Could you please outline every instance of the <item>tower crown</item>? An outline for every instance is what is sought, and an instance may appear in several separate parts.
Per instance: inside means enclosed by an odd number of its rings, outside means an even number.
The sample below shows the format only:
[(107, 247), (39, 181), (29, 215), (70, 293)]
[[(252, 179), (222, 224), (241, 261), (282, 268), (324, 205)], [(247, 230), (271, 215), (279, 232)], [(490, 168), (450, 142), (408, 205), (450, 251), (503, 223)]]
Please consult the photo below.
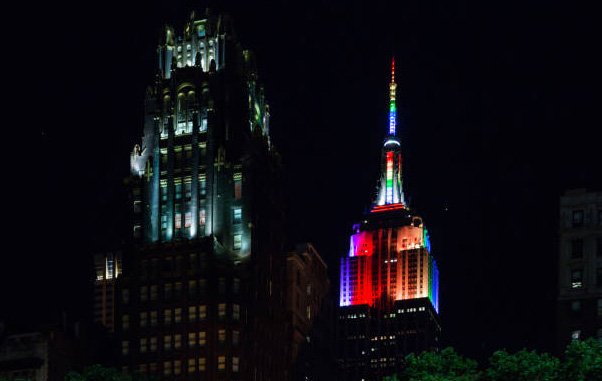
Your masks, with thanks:
[(389, 122), (388, 133), (384, 142), (382, 151), (381, 177), (379, 184), (377, 198), (371, 212), (378, 212), (406, 208), (402, 185), (402, 167), (401, 144), (396, 135), (397, 131), (396, 116), (396, 93), (397, 85), (395, 81), (395, 61), (392, 57), (391, 68), (391, 81), (389, 85), (389, 93), (390, 97), (389, 108)]

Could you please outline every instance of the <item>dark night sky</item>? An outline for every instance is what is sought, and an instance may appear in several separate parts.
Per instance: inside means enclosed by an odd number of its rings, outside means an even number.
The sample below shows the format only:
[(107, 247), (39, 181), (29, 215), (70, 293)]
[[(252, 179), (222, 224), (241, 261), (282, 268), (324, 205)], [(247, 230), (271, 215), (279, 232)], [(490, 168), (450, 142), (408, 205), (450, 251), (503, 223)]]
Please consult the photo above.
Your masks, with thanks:
[[(259, 73), (272, 107), (272, 139), (284, 158), (289, 181), (291, 242), (313, 241), (336, 275), (339, 257), (347, 251), (350, 228), (369, 204), (378, 178), (380, 148), (386, 129), (390, 55), (395, 54), (397, 63), (399, 123), (405, 158), (405, 187), (413, 208), (425, 218), (441, 273), (441, 313), (446, 343), (477, 359), (498, 348), (549, 348), (553, 325), (558, 197), (568, 187), (602, 188), (599, 129), (600, 75), (598, 12), (569, 2), (546, 1), (464, 2), (342, 2), (228, 2), (213, 8), (226, 10), (232, 15), (240, 41), (257, 54)], [(90, 315), (91, 254), (116, 245), (125, 218), (122, 181), (129, 171), (129, 151), (141, 136), (144, 88), (153, 79), (156, 45), (162, 23), (182, 25), (193, 5), (203, 10), (205, 2), (134, 2), (78, 2), (67, 12), (48, 2), (40, 10), (40, 20), (27, 20), (48, 35), (29, 68), (35, 72), (33, 88), (43, 102), (41, 110), (28, 112), (39, 133), (41, 178), (35, 180), (42, 217), (38, 239), (47, 249), (28, 249), (7, 259), (11, 275), (3, 277), (1, 314), (11, 323), (43, 320), (60, 308), (85, 317)]]

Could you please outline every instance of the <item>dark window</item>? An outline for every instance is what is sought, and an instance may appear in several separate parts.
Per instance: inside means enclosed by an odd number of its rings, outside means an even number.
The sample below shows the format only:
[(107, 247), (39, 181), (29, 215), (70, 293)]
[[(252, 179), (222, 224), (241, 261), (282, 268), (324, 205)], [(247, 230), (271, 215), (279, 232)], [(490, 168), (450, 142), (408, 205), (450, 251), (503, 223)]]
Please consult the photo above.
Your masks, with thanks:
[(598, 209), (598, 225), (601, 226), (602, 226), (602, 209)]
[(602, 257), (602, 238), (597, 238), (596, 245), (596, 256), (598, 257)]
[(602, 285), (602, 267), (598, 267), (596, 270), (596, 285), (597, 287), (601, 287)]
[(573, 239), (571, 242), (571, 258), (582, 258), (583, 256), (583, 240), (581, 239)]
[(580, 300), (576, 300), (571, 302), (571, 311), (576, 312), (577, 312), (581, 311), (582, 305)]
[(584, 214), (583, 210), (575, 210), (574, 212), (573, 210), (572, 222), (572, 226), (575, 227), (579, 227), (583, 226), (584, 220)]

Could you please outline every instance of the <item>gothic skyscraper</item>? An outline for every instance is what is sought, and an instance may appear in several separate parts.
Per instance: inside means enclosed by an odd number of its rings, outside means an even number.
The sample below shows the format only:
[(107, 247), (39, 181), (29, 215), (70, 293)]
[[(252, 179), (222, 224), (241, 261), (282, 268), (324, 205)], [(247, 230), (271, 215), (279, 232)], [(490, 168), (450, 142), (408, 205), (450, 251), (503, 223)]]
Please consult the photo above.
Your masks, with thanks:
[(393, 374), (402, 368), (404, 356), (411, 352), (436, 348), (440, 335), (438, 285), (438, 269), (431, 252), (428, 232), (421, 217), (413, 213), (405, 201), (402, 177), (402, 147), (397, 132), (395, 66), (393, 59), (391, 74), (389, 116), (389, 124), (382, 150), (381, 175), (376, 199), (369, 213), (364, 216), (361, 222), (354, 225), (348, 254), (341, 259), (339, 313), (339, 358), (344, 380), (371, 381)]
[(124, 250), (122, 275), (117, 279), (116, 334), (120, 342), (121, 364), (124, 370), (157, 376), (163, 380), (281, 380), (286, 357), (282, 350), (284, 311), (283, 272), (285, 267), (279, 158), (270, 141), (269, 130), (270, 113), (256, 70), (253, 54), (236, 42), (229, 17), (222, 15), (197, 15), (193, 14), (180, 31), (167, 26), (157, 48), (157, 75), (146, 93), (144, 131), (141, 144), (134, 146), (130, 159), (134, 242), (130, 250)]

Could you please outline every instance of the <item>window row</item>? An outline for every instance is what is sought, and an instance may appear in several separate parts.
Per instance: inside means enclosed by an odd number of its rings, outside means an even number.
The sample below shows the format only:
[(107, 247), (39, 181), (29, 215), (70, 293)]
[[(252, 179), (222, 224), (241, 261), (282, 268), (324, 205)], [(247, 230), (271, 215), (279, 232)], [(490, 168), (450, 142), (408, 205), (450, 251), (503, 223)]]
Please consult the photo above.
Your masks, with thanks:
[[(167, 325), (181, 323), (183, 318), (183, 308), (178, 307), (171, 309), (171, 308), (163, 310), (162, 319), (162, 324)], [(187, 322), (193, 322), (202, 321), (206, 319), (208, 315), (208, 310), (206, 305), (201, 305), (197, 306), (191, 306), (187, 307)], [(240, 320), (240, 304), (232, 304), (230, 316), (227, 313), (227, 303), (219, 303), (217, 306), (217, 317), (220, 319), (224, 319), (228, 317), (235, 321)], [(158, 325), (159, 321), (158, 322), (159, 315), (158, 311), (147, 311), (139, 313), (139, 322), (141, 328), (149, 327), (154, 327)], [(124, 331), (130, 329), (130, 315), (124, 314), (121, 318), (121, 326)]]
[[(179, 299), (182, 295), (182, 282), (175, 282), (173, 283), (165, 283), (163, 286), (163, 291), (162, 296), (164, 300)], [(199, 280), (192, 280), (188, 281), (187, 294), (190, 297), (194, 297), (200, 294), (205, 294), (207, 290), (207, 283), (206, 279), (201, 279)], [(158, 292), (159, 290), (157, 285), (153, 285), (149, 286), (140, 286), (140, 301), (144, 302), (149, 301), (156, 301), (158, 298)], [(223, 277), (218, 278), (217, 293), (221, 295), (225, 295), (228, 289), (227, 284), (227, 279)], [(238, 295), (240, 292), (240, 278), (234, 278), (230, 280), (230, 286), (229, 288), (233, 295)], [(129, 290), (125, 289), (122, 292), (122, 302), (126, 305), (129, 301)]]
[[(189, 358), (186, 363), (186, 372), (189, 373), (203, 372), (207, 371), (207, 357), (200, 357), (198, 358)], [(181, 360), (175, 360), (171, 361), (163, 361), (163, 376), (178, 375), (183, 373), (182, 365), (183, 365)], [(148, 364), (140, 364), (138, 369), (140, 373), (157, 373), (157, 363), (150, 363)], [(225, 371), (226, 367), (227, 357), (222, 355), (217, 357), (216, 367), (218, 371)], [(239, 372), (240, 368), (240, 361), (239, 357), (233, 356), (231, 359), (231, 370), (235, 373)]]

